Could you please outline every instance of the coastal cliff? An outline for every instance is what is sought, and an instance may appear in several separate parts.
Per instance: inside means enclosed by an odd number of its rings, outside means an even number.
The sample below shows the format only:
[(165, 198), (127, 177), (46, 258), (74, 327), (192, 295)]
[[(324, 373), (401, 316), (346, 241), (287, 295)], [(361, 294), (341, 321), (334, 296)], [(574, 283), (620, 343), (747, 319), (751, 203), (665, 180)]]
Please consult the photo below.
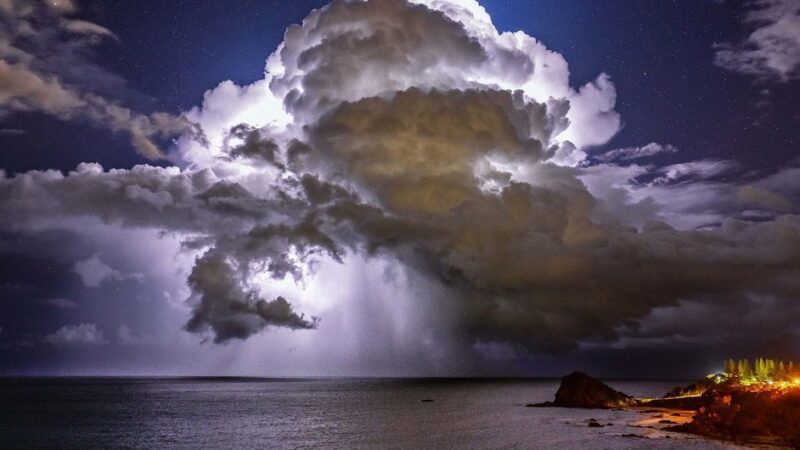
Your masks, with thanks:
[(701, 395), (702, 403), (690, 423), (673, 427), (672, 430), (686, 432), (728, 440), (744, 442), (781, 444), (800, 449), (800, 389), (772, 388), (751, 388), (730, 383), (716, 387), (712, 387)]

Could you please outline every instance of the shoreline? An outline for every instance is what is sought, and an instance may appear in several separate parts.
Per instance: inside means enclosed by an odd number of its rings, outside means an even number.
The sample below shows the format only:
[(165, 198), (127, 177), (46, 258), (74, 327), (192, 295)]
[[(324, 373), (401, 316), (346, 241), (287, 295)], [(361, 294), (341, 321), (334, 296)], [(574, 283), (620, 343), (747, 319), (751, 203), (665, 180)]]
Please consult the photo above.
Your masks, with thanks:
[(695, 436), (707, 440), (716, 441), (740, 445), (750, 446), (754, 445), (759, 446), (765, 445), (776, 448), (793, 448), (789, 445), (780, 442), (780, 438), (759, 437), (755, 436), (743, 437), (739, 439), (729, 439), (723, 436), (690, 432), (683, 428), (692, 423), (696, 410), (673, 409), (664, 407), (658, 408), (643, 407), (633, 407), (627, 410), (647, 416), (628, 423), (630, 427), (663, 433), (655, 436), (642, 436), (650, 439), (667, 437), (667, 433), (676, 433), (688, 436)]

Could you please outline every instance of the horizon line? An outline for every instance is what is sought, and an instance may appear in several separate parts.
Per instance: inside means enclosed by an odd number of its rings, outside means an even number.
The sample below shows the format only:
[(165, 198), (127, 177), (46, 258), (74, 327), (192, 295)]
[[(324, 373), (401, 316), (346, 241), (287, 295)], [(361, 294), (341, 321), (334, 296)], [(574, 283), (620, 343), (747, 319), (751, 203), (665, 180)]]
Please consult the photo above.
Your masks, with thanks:
[[(351, 375), (343, 376), (333, 375), (311, 376), (272, 376), (250, 375), (166, 375), (116, 374), (112, 375), (102, 374), (0, 374), (0, 380), (20, 379), (145, 379), (215, 381), (313, 381), (333, 380), (420, 381), (514, 381), (559, 380), (569, 374), (558, 376), (401, 376), (389, 376)], [(624, 381), (688, 381), (696, 379), (696, 377), (679, 378), (675, 377), (606, 377), (600, 376), (596, 378), (603, 380)]]

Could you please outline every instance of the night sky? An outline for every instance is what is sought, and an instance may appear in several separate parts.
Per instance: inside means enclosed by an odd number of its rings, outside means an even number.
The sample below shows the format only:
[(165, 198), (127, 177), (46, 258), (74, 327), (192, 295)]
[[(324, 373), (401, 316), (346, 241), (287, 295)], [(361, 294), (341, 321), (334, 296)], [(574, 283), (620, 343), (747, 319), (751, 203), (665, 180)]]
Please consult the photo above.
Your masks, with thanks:
[(689, 377), (719, 369), (723, 359), (762, 356), (800, 360), (800, 0), (650, 1), (424, 0), (334, 1), (178, 1), (0, 0), (0, 201), (0, 374), (486, 375), (553, 376), (577, 368), (604, 376)]

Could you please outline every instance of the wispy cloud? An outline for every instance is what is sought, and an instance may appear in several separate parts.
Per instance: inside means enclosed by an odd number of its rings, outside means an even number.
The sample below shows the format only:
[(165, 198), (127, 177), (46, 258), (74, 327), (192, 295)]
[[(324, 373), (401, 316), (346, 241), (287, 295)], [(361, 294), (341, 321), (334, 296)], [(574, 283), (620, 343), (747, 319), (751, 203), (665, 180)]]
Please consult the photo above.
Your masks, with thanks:
[(151, 159), (164, 158), (164, 153), (158, 144), (160, 140), (192, 132), (192, 127), (184, 117), (162, 112), (142, 114), (124, 106), (97, 88), (110, 85), (125, 86), (124, 80), (93, 62), (90, 58), (95, 47), (107, 40), (118, 40), (113, 32), (99, 25), (86, 21), (71, 18), (77, 11), (75, 4), (64, 0), (34, 1), (5, 0), (0, 5), (0, 115), (21, 111), (31, 111), (51, 115), (62, 120), (83, 120), (130, 136), (131, 143), (140, 154)]
[(71, 300), (64, 298), (51, 298), (40, 301), (45, 304), (59, 308), (66, 308), (68, 309), (73, 308), (77, 308), (78, 304)]
[(750, 9), (745, 15), (744, 24), (755, 28), (747, 38), (741, 42), (720, 44), (714, 60), (717, 65), (728, 70), (752, 76), (762, 80), (785, 82), (800, 78), (800, 0), (757, 0), (748, 3)]
[(599, 155), (593, 156), (593, 159), (603, 162), (609, 162), (618, 161), (618, 162), (635, 160), (643, 158), (650, 157), (661, 154), (666, 154), (677, 153), (678, 149), (671, 145), (664, 145), (653, 142), (641, 147), (630, 147), (615, 149)]

